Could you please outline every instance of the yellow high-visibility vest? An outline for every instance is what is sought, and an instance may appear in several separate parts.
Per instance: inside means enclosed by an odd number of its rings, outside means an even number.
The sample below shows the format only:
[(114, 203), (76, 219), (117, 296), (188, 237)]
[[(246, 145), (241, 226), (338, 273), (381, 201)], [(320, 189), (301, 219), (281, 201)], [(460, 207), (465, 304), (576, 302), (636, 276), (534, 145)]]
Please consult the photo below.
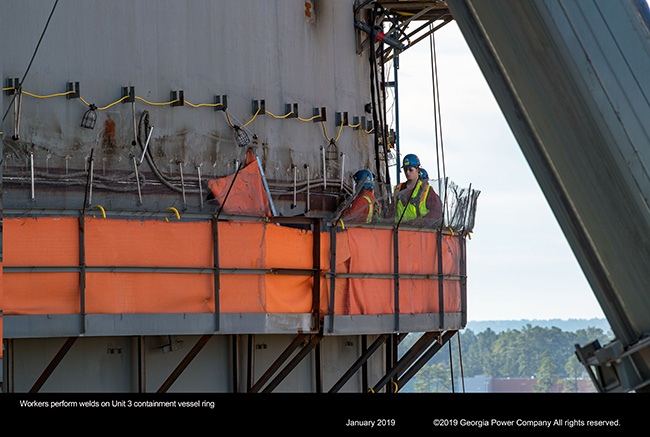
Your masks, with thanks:
[[(410, 197), (405, 208), (404, 199), (397, 195), (400, 191), (403, 184), (396, 186), (394, 195), (396, 202), (396, 207), (395, 222), (397, 222), (401, 219), (403, 221), (409, 221), (426, 215), (429, 211), (426, 206), (426, 200), (430, 187), (427, 183), (423, 189), (423, 182), (419, 180)], [(403, 211), (406, 207), (406, 212)]]

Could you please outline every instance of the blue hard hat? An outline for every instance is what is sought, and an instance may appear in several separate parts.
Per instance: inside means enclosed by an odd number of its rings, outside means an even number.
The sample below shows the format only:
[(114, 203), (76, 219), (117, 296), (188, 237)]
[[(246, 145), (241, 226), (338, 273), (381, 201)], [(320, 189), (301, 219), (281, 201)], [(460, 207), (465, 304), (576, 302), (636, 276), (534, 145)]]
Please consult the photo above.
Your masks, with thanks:
[(407, 154), (403, 159), (403, 163), (402, 168), (413, 167), (418, 166), (420, 165), (420, 161), (416, 154)]
[(420, 168), (419, 177), (422, 179), (428, 179), (428, 173), (424, 168)]
[(355, 183), (362, 183), (364, 187), (374, 187), (374, 177), (372, 173), (368, 170), (360, 170), (356, 172), (353, 176)]

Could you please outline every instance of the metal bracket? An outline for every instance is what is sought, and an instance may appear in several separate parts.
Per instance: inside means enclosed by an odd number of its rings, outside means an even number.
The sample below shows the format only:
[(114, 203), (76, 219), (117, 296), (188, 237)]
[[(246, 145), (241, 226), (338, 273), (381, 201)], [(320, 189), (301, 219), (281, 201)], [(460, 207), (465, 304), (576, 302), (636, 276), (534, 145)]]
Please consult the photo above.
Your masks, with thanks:
[(313, 121), (316, 122), (325, 122), (327, 118), (326, 115), (326, 108), (324, 107), (314, 107), (313, 110)]
[(253, 100), (252, 103), (252, 114), (254, 115), (259, 112), (258, 116), (259, 115), (263, 115), (266, 113), (265, 104), (265, 100)]
[(65, 95), (67, 99), (79, 98), (80, 96), (80, 87), (79, 82), (68, 82), (67, 85), (66, 90), (67, 92), (74, 91), (74, 92)]
[(121, 102), (125, 103), (131, 103), (135, 102), (135, 93), (134, 86), (129, 86), (131, 87), (122, 87), (122, 97), (128, 97)]
[(298, 104), (296, 103), (289, 103), (285, 104), (285, 113), (288, 114), (287, 118), (298, 118), (299, 114), (298, 109)]
[(215, 111), (226, 111), (228, 106), (227, 97), (227, 95), (215, 95)]
[(7, 78), (6, 81), (6, 86), (5, 95), (12, 95), (16, 93), (20, 85), (20, 83), (19, 78)]
[(180, 90), (176, 91), (171, 91), (171, 101), (172, 101), (171, 105), (172, 107), (177, 106), (184, 106), (184, 92), (183, 90)]
[(349, 125), (348, 112), (336, 112), (335, 115), (335, 124), (337, 127), (342, 125), (347, 126)]

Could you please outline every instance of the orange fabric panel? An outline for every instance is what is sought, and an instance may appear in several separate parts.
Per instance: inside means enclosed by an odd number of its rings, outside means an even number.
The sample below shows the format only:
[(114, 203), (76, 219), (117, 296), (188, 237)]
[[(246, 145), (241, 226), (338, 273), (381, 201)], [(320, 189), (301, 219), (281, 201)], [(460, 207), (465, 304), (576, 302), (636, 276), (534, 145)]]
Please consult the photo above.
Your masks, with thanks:
[(265, 261), (266, 255), (264, 242), (265, 224), (256, 222), (244, 222), (221, 222), (218, 224), (219, 254), (219, 263), (221, 268), (265, 268)]
[[(121, 220), (88, 218), (85, 222), (85, 253), (87, 266), (213, 267), (212, 222), (166, 222), (159, 220)], [(202, 313), (214, 311), (214, 276), (210, 273), (108, 273), (86, 272), (86, 313)], [(311, 231), (259, 222), (220, 222), (219, 228), (220, 268), (284, 268), (311, 269), (313, 262), (313, 235)], [(5, 266), (79, 266), (79, 228), (77, 218), (5, 218)], [(220, 310), (225, 313), (303, 313), (312, 311), (313, 278), (309, 275), (222, 274), (220, 278)], [(5, 314), (79, 314), (79, 273), (13, 273), (4, 275), (0, 297)], [(393, 274), (393, 230), (351, 228), (336, 234), (336, 273), (370, 273)], [(394, 284), (392, 279), (362, 278), (336, 278), (334, 290), (330, 290), (331, 280), (323, 275), (321, 279), (320, 310), (329, 314), (330, 292), (335, 292), (335, 314), (389, 314), (394, 312)], [(437, 274), (437, 233), (402, 231), (400, 235), (400, 269), (402, 273)], [(438, 312), (438, 284), (436, 279), (401, 279), (400, 284), (400, 312), (405, 313)], [(445, 274), (459, 274), (459, 237), (443, 236), (443, 262)], [(445, 312), (460, 311), (460, 281), (445, 281)], [(321, 233), (321, 270), (330, 272), (330, 233)]]
[(159, 220), (120, 220), (97, 218), (86, 218), (85, 223), (85, 250), (86, 264), (94, 266), (145, 266), (160, 267), (164, 266), (183, 267), (211, 267), (213, 263), (213, 251), (212, 228), (210, 222), (167, 222)]
[(65, 273), (13, 273), (3, 275), (3, 283), (5, 299), (4, 314), (9, 315), (40, 314), (80, 314), (79, 273)]
[(289, 268), (302, 268), (311, 269), (313, 266), (313, 237), (312, 232), (294, 228), (269, 224), (266, 228), (265, 242), (266, 246), (266, 265), (270, 268), (278, 267)]
[(461, 312), (461, 286), (460, 281), (445, 281), (444, 288), (444, 312)]
[[(79, 219), (69, 217), (61, 218), (40, 217), (42, 218), (5, 218), (3, 224), (4, 266), (79, 266)], [(79, 273), (38, 273), (15, 273), (3, 275), (4, 313), (10, 315), (33, 314), (78, 314), (80, 310)]]
[(40, 217), (42, 218), (5, 218), (3, 222), (4, 266), (79, 266), (79, 219), (70, 217), (58, 218)]
[(437, 257), (437, 233), (432, 232), (400, 231), (398, 235), (400, 252), (399, 267), (400, 273), (411, 274), (437, 274), (438, 270)]
[(350, 273), (393, 273), (393, 239), (392, 230), (356, 228), (348, 228), (347, 234), (349, 239), (350, 256)]
[(416, 314), (437, 313), (439, 310), (439, 284), (438, 280), (406, 279), (400, 280), (400, 313), (409, 314)]
[(220, 309), (221, 313), (263, 313), (267, 312), (267, 308), (265, 286), (265, 275), (237, 274), (222, 274), (220, 277), (220, 289), (219, 293)]
[(394, 313), (394, 281), (391, 279), (378, 279), (354, 278), (350, 280), (350, 310), (349, 314), (389, 314)]
[(267, 216), (271, 215), (270, 204), (258, 163), (253, 153), (250, 149), (247, 153), (246, 165), (237, 173), (224, 177), (210, 180), (206, 183), (212, 194), (221, 206), (225, 203), (222, 212), (228, 214), (235, 214), (257, 216)]
[[(320, 308), (323, 313), (328, 314), (330, 306), (330, 295), (331, 279), (325, 276), (326, 273), (331, 273), (330, 258), (331, 236), (329, 232), (324, 232), (321, 237), (321, 268), (323, 272), (323, 276), (321, 279), (321, 303)], [(336, 262), (335, 269), (337, 274), (345, 273), (349, 273), (350, 269), (350, 250), (348, 232), (337, 232), (336, 239)], [(349, 279), (345, 278), (335, 278), (335, 314), (340, 315), (346, 315), (350, 313), (350, 288)]]
[(443, 235), (442, 240), (443, 273), (447, 275), (460, 275), (460, 242), (458, 236)]
[(313, 294), (311, 277), (287, 275), (266, 275), (266, 281), (267, 313), (309, 313), (312, 309)]
[(214, 299), (213, 274), (163, 273), (103, 273), (93, 272), (86, 275), (86, 312), (94, 314), (123, 313), (199, 313), (214, 312)]

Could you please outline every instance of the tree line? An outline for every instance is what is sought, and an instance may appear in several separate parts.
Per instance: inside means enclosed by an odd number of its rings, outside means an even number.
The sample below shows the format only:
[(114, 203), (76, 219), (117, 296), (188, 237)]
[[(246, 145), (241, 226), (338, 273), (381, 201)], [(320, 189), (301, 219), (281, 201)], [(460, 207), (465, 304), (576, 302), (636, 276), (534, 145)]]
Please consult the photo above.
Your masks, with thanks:
[[(454, 390), (453, 384), (461, 377), (466, 378), (481, 376), (496, 378), (537, 378), (538, 391), (547, 391), (555, 379), (563, 378), (566, 385), (588, 376), (586, 370), (575, 355), (575, 344), (583, 345), (597, 339), (603, 345), (614, 339), (610, 331), (606, 333), (600, 328), (589, 327), (571, 332), (567, 332), (555, 327), (547, 328), (527, 324), (520, 329), (509, 329), (498, 333), (488, 328), (478, 333), (468, 329), (462, 331), (451, 339), (414, 377), (413, 390), (423, 392), (449, 392)], [(416, 334), (409, 334), (400, 344), (400, 351), (405, 352), (420, 336)]]

